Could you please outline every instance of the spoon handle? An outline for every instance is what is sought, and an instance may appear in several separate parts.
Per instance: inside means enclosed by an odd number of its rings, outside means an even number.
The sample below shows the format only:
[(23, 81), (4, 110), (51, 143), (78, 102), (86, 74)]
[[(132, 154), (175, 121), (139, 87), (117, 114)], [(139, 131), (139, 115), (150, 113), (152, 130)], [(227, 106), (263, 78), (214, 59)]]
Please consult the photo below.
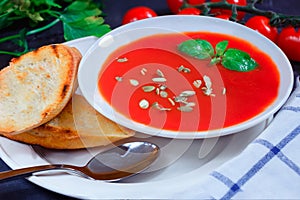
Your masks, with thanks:
[(37, 166), (12, 170), (1, 172), (0, 173), (0, 181), (1, 181), (13, 178), (23, 178), (31, 176), (33, 173), (38, 172), (49, 170), (60, 169), (64, 168), (64, 166), (62, 165), (43, 165), (41, 166)]

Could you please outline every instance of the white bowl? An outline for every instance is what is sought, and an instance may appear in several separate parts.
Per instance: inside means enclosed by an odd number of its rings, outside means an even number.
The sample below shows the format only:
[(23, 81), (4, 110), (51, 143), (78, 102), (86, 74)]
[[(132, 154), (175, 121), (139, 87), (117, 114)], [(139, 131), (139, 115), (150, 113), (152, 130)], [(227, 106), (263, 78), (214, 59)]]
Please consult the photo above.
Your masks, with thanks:
[[(83, 57), (79, 67), (78, 78), (80, 90), (86, 99), (95, 109), (108, 118), (119, 124), (142, 133), (171, 138), (178, 138), (189, 139), (215, 137), (239, 132), (252, 127), (269, 118), (285, 103), (292, 89), (293, 83), (293, 71), (288, 59), (282, 51), (272, 42), (257, 32), (237, 23), (211, 17), (197, 16), (177, 16), (167, 16), (157, 17), (139, 21), (125, 25), (115, 29), (97, 40)], [(160, 129), (148, 126), (134, 121), (115, 111), (113, 107), (108, 103), (104, 99), (99, 92), (98, 87), (98, 78), (102, 65), (110, 54), (117, 48), (130, 42), (149, 35), (163, 33), (186, 32), (192, 32), (194, 31), (207, 31), (236, 36), (250, 42), (271, 57), (278, 68), (280, 79), (279, 92), (275, 101), (261, 113), (246, 121), (233, 126), (228, 127), (215, 130), (190, 132), (182, 132)]]

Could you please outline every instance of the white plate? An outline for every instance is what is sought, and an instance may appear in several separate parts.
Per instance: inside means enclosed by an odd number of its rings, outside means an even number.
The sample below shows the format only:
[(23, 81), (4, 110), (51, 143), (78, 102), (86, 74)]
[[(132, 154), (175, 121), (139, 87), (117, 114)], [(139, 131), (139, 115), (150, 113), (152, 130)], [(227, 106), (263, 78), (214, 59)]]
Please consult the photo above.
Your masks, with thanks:
[[(217, 137), (242, 131), (256, 125), (265, 120), (275, 113), (283, 104), (287, 99), (292, 89), (293, 83), (293, 71), (288, 59), (280, 49), (271, 41), (257, 32), (237, 23), (210, 17), (188, 16), (164, 16), (143, 20), (123, 26), (117, 28), (105, 35), (95, 42), (85, 55), (82, 60), (79, 67), (78, 78), (79, 85), (84, 96), (93, 107), (105, 116), (115, 122), (136, 131), (152, 135), (171, 138), (176, 138), (191, 139), (198, 138)], [(105, 99), (99, 92), (98, 87), (99, 74), (107, 57), (116, 49), (131, 42), (149, 35), (167, 33), (194, 32), (196, 31), (203, 31), (220, 33), (224, 34), (233, 35), (249, 42), (256, 47), (270, 56), (276, 65), (280, 75), (280, 82), (278, 95), (274, 102), (263, 111), (250, 119), (239, 124), (228, 127), (206, 131), (191, 131), (187, 132), (167, 130), (146, 125), (132, 120), (126, 117), (121, 113), (115, 110)], [(225, 115), (226, 105), (223, 111), (219, 109), (212, 113), (212, 121), (217, 121), (222, 125), (222, 115), (225, 119)], [(161, 48), (156, 44), (150, 44), (149, 48)], [(129, 99), (121, 99), (126, 102)], [(215, 73), (219, 73), (216, 69)]]
[[(218, 138), (214, 138), (198, 140), (192, 140), (172, 139), (156, 137), (151, 137), (141, 134), (136, 134), (140, 139), (154, 142), (159, 145), (162, 151), (160, 156), (156, 163), (152, 166), (144, 173), (128, 178), (122, 182), (112, 183), (88, 180), (83, 178), (66, 174), (48, 174), (33, 176), (29, 178), (30, 181), (49, 190), (72, 197), (88, 199), (140, 199), (145, 198), (149, 199), (176, 198), (177, 193), (197, 183), (204, 181), (206, 176), (212, 171), (241, 152), (246, 146), (250, 142), (264, 129), (270, 120), (268, 119), (256, 126), (239, 133)], [(53, 163), (83, 164), (93, 155), (98, 151), (103, 150), (100, 148), (95, 148), (87, 150), (63, 151), (43, 149), (20, 143), (0, 137), (0, 157), (13, 169), (25, 167)], [(93, 37), (89, 37), (69, 42), (68, 45), (77, 47), (83, 53), (97, 39)]]
[[(119, 183), (108, 183), (100, 181), (94, 181), (75, 176), (64, 174), (38, 175), (30, 177), (29, 181), (49, 190), (72, 197), (87, 199), (152, 199), (175, 198), (179, 191), (184, 198), (184, 190), (196, 184), (201, 184), (209, 174), (211, 172), (222, 164), (240, 153), (246, 146), (250, 142), (265, 128), (266, 122), (255, 127), (240, 133), (221, 137), (202, 140), (179, 140), (155, 137), (147, 140), (159, 144), (163, 150), (157, 162), (149, 168), (147, 173), (143, 173), (129, 178)], [(83, 164), (99, 149), (91, 149), (92, 152), (84, 150), (68, 151), (57, 151), (40, 148), (33, 148), (32, 146), (16, 142), (0, 137), (0, 156), (12, 169), (52, 163)], [(148, 172), (157, 166), (162, 167), (159, 171)], [(168, 144), (166, 150), (164, 144)]]

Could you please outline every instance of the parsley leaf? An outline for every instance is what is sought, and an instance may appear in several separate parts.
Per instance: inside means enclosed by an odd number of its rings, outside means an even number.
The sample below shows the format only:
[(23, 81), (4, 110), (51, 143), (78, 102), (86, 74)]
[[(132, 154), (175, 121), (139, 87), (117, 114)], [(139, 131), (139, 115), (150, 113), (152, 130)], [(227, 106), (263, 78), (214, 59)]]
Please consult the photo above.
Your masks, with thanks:
[[(64, 39), (67, 41), (87, 36), (95, 36), (100, 37), (111, 30), (109, 25), (105, 24), (104, 18), (102, 17), (102, 13), (100, 3), (97, 3), (92, 0), (47, 0), (18, 0), (14, 1), (8, 0), (0, 0), (0, 30), (8, 27), (16, 23), (23, 24), (26, 29), (20, 28), (20, 30), (16, 30), (17, 34), (6, 36), (0, 39), (0, 43), (11, 41), (15, 42), (18, 46), (23, 48), (24, 50), (19, 52), (11, 51), (6, 51), (0, 50), (0, 54), (6, 54), (15, 56), (19, 56), (31, 50), (29, 46), (28, 48), (27, 36), (40, 33), (50, 28), (59, 23), (62, 23), (64, 34)], [(30, 29), (26, 28), (30, 27)]]
[(76, 1), (66, 8), (65, 12), (61, 15), (60, 19), (62, 20), (64, 29), (64, 36), (66, 40), (70, 40), (83, 37), (92, 35), (99, 37), (110, 31), (110, 27), (104, 23), (104, 19), (101, 17), (102, 11), (96, 7), (96, 5), (91, 3), (91, 1)]

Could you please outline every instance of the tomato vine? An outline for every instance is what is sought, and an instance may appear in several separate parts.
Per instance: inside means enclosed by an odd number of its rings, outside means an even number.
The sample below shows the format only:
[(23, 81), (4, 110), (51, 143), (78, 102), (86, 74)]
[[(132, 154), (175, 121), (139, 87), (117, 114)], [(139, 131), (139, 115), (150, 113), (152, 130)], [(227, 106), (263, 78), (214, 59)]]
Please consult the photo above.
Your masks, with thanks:
[(270, 24), (271, 26), (280, 27), (291, 26), (295, 27), (299, 27), (300, 25), (300, 16), (291, 15), (287, 15), (269, 10), (262, 10), (257, 8), (256, 5), (257, 4), (262, 2), (262, 0), (252, 0), (244, 6), (242, 5), (232, 4), (227, 2), (229, 1), (225, 0), (221, 0), (218, 2), (206, 2), (201, 4), (195, 5), (193, 5), (189, 4), (187, 0), (183, 0), (184, 2), (182, 6), (182, 8), (193, 7), (200, 9), (202, 15), (211, 15), (210, 10), (216, 8), (220, 8), (233, 11), (230, 19), (234, 21), (238, 21), (237, 16), (238, 18), (238, 11), (240, 11), (248, 13), (253, 15), (257, 15), (264, 16), (270, 19)]

